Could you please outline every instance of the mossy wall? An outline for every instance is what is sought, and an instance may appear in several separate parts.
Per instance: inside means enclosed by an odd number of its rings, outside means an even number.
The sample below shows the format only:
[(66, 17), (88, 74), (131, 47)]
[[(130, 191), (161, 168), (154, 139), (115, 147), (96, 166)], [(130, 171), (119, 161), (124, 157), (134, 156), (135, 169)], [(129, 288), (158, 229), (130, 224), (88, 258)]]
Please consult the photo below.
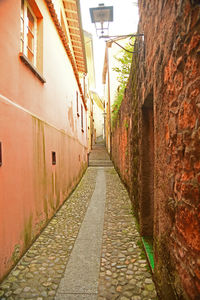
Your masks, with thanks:
[[(0, 186), (2, 191), (1, 198), (1, 219), (2, 225), (0, 229), (1, 233), (0, 240), (0, 280), (4, 277), (26, 251), (42, 230), (74, 189), (81, 178), (87, 167), (87, 148), (75, 137), (71, 136), (62, 130), (59, 130), (36, 117), (17, 109), (13, 106), (5, 105), (2, 109), (4, 115), (8, 117), (10, 121), (4, 136), (2, 136), (2, 140), (4, 148), (3, 157), (3, 165), (1, 169), (2, 180)], [(52, 152), (56, 152), (56, 164), (52, 164)], [(15, 154), (11, 151), (7, 150), (14, 149)], [(26, 126), (21, 126), (21, 124), (26, 124)], [(15, 118), (11, 118), (14, 114)]]

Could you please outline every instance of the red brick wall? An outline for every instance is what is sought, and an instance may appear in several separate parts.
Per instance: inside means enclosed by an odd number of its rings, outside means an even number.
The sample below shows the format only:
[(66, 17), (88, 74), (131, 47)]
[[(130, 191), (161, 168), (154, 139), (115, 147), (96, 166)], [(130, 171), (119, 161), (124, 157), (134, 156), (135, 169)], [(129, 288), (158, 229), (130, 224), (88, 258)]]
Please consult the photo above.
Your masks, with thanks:
[(138, 211), (138, 150), (138, 123), (137, 116), (138, 106), (137, 102), (133, 96), (136, 90), (136, 79), (135, 66), (136, 62), (133, 59), (132, 67), (132, 71), (130, 75), (129, 82), (119, 111), (117, 120), (112, 130), (112, 151), (111, 156), (114, 164), (122, 180), (126, 186), (129, 192), (135, 211), (136, 215)]
[[(142, 137), (143, 120), (142, 111), (151, 94), (153, 103), (154, 135), (153, 176), (153, 201), (154, 210), (153, 217), (153, 230), (155, 261), (155, 279), (162, 299), (200, 299), (200, 10), (199, 1), (179, 0), (144, 0), (139, 2), (140, 14), (139, 32), (144, 32), (144, 44), (140, 41), (142, 48), (137, 58), (137, 94), (129, 85), (127, 93), (133, 93), (128, 102), (138, 102), (138, 116), (130, 113), (132, 124), (138, 117), (138, 135), (139, 163), (138, 167), (139, 197), (138, 212), (141, 228), (144, 221), (142, 220), (143, 206), (145, 201), (143, 194), (145, 187), (142, 170), (144, 163), (142, 156), (142, 151), (144, 144)], [(121, 161), (125, 158), (123, 149), (118, 151), (119, 158), (112, 156), (124, 179), (131, 186), (131, 179), (126, 179)], [(113, 132), (113, 150), (116, 146), (117, 137), (124, 136), (122, 127)], [(120, 125), (127, 117), (122, 106), (120, 114)], [(127, 174), (132, 174), (132, 162), (130, 160)], [(151, 184), (151, 177), (146, 185)], [(137, 146), (131, 144), (130, 149)]]
[[(128, 110), (129, 104), (126, 100), (125, 98), (121, 106), (118, 117), (115, 127), (115, 129), (112, 140), (112, 159), (115, 161), (116, 167), (119, 171), (120, 169), (120, 174), (122, 179), (127, 186), (130, 186), (130, 169), (129, 165), (130, 145), (129, 141), (130, 135), (130, 114)], [(118, 145), (117, 147), (115, 146)]]

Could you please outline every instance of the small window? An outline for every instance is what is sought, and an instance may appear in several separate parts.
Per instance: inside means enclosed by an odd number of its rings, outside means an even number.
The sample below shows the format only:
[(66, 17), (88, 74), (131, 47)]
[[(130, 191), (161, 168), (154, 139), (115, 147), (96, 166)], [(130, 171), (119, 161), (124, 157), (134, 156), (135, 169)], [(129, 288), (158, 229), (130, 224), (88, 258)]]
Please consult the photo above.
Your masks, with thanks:
[(22, 1), (21, 4), (21, 52), (23, 52), (27, 57), (32, 64), (36, 66), (36, 62), (37, 44), (37, 19), (27, 1)]
[(84, 132), (83, 127), (83, 105), (81, 105), (81, 128), (82, 132)]
[(0, 166), (2, 166), (2, 143), (0, 141)]
[(37, 23), (35, 19), (36, 19), (34, 15), (32, 13), (28, 7), (27, 10), (27, 19), (28, 23), (27, 30), (27, 55), (29, 60), (34, 64), (36, 63), (34, 63), (36, 56), (36, 25)]
[(52, 165), (56, 165), (56, 152), (53, 151), (52, 154)]
[(25, 53), (24, 52), (24, 26), (25, 28), (24, 23), (24, 1), (21, 1), (21, 52)]
[(43, 69), (43, 17), (35, 1), (36, 0), (27, 1), (29, 0), (21, 0), (21, 24), (20, 47), (20, 57), (23, 62), (30, 67), (31, 71), (39, 71), (42, 75)]
[(78, 91), (76, 91), (76, 98), (77, 112), (77, 116), (79, 117), (80, 116), (79, 113), (79, 98)]

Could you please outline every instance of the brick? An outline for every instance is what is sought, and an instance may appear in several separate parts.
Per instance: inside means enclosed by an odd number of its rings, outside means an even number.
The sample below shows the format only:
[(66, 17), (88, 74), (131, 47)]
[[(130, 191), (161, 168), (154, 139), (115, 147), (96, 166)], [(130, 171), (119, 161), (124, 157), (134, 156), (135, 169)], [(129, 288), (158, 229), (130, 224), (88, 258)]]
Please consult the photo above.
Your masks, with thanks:
[(175, 88), (177, 92), (180, 92), (182, 90), (183, 86), (183, 79), (184, 81), (183, 74), (180, 72), (178, 72), (175, 76), (174, 80), (175, 84)]
[(192, 212), (188, 209), (185, 207), (181, 208), (179, 208), (179, 212), (177, 216), (176, 223), (177, 228), (178, 230), (182, 235), (185, 239), (187, 243), (189, 246), (197, 251), (200, 251), (200, 226), (199, 221), (196, 217), (194, 212)]
[[(113, 158), (123, 180), (126, 184), (130, 192), (136, 214), (140, 216), (139, 223), (151, 226), (146, 218), (142, 217), (149, 202), (154, 202), (154, 235), (156, 256), (155, 273), (164, 274), (157, 277), (160, 295), (163, 300), (174, 299), (165, 287), (170, 277), (172, 295), (175, 290), (174, 298), (187, 299), (198, 299), (199, 293), (199, 281), (195, 282), (195, 267), (192, 262), (197, 261), (200, 248), (200, 150), (200, 43), (199, 24), (200, 8), (189, 0), (177, 1), (147, 1), (139, 1), (140, 17), (139, 30), (144, 33), (144, 48), (141, 41), (141, 51), (133, 57), (133, 64), (125, 96), (120, 109), (119, 127), (113, 131)], [(153, 121), (153, 135), (149, 133), (143, 138), (145, 124), (144, 111), (150, 95), (152, 95), (154, 118), (147, 126), (150, 130)], [(122, 121), (130, 119), (132, 125), (125, 136)], [(149, 167), (145, 173), (142, 167), (147, 160)], [(151, 139), (154, 143), (153, 151), (149, 146)], [(162, 264), (167, 252), (167, 265)], [(130, 154), (125, 157), (126, 148)], [(143, 194), (148, 195), (145, 202)], [(169, 179), (173, 177), (173, 184)], [(175, 279), (173, 274), (177, 274)], [(147, 139), (149, 143), (145, 143)]]
[(185, 101), (179, 114), (178, 124), (180, 129), (184, 129), (193, 128), (195, 127), (196, 120), (196, 117), (194, 105), (193, 103)]
[(199, 201), (200, 197), (200, 195), (199, 188), (195, 182), (194, 184), (190, 182), (186, 183), (182, 183), (181, 187), (182, 197), (186, 199), (187, 201), (188, 199), (190, 203), (193, 204), (197, 205)]
[(195, 35), (193, 36), (192, 37), (192, 38), (188, 46), (188, 49), (187, 54), (189, 54), (192, 50), (196, 48), (200, 41), (200, 35)]

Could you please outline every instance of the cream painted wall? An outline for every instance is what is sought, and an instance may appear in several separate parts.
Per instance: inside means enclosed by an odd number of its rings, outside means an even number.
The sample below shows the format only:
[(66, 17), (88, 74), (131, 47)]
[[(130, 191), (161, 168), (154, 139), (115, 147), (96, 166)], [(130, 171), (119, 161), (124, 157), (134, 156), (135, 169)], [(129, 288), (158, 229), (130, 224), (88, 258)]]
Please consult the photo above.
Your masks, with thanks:
[(94, 122), (94, 126), (96, 130), (96, 138), (97, 138), (103, 135), (104, 120), (103, 115), (103, 111), (99, 108), (95, 102), (94, 101), (93, 110)]

